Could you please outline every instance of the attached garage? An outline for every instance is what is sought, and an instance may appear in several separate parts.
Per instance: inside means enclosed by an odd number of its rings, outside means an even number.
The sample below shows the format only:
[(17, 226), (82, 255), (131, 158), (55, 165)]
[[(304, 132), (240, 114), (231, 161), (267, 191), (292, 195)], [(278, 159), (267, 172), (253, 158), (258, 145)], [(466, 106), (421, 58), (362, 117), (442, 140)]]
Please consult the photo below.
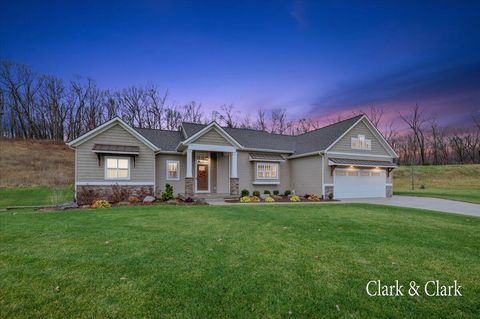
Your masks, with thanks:
[(380, 197), (386, 197), (386, 177), (385, 170), (353, 169), (335, 169), (334, 174), (334, 190), (335, 198), (357, 198)]
[(387, 197), (387, 175), (392, 169), (396, 167), (395, 163), (384, 161), (377, 161), (359, 160), (347, 159), (329, 158), (329, 164), (333, 177), (333, 181), (334, 197), (339, 199), (346, 198), (362, 198)]

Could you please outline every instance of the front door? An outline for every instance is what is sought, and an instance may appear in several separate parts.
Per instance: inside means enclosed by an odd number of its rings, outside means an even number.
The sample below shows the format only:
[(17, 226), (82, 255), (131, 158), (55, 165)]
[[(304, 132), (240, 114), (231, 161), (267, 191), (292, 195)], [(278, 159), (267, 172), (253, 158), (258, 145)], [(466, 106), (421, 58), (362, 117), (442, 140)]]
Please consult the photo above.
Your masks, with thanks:
[(208, 169), (208, 164), (197, 164), (197, 191), (202, 192), (207, 192), (209, 191), (209, 187), (208, 182), (209, 184), (208, 177), (209, 176)]

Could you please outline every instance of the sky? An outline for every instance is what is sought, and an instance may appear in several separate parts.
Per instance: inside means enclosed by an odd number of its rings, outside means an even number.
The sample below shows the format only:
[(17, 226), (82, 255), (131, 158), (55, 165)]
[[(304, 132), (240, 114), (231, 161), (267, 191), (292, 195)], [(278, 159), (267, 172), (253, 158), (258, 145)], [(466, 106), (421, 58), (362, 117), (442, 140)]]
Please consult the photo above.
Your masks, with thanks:
[(76, 76), (91, 77), (104, 89), (119, 89), (134, 85), (154, 84), (169, 92), (175, 102), (181, 104), (194, 100), (201, 103), (207, 111), (217, 109), (223, 104), (232, 104), (244, 113), (253, 114), (259, 109), (285, 108), (290, 118), (313, 118), (325, 121), (373, 106), (383, 109), (385, 121), (398, 120), (399, 113), (405, 113), (417, 103), (442, 124), (452, 126), (468, 125), (472, 113), (480, 113), (480, 2), (448, 1), (144, 1), (0, 1), (0, 57), (31, 66), (37, 72), (51, 74), (68, 80)]

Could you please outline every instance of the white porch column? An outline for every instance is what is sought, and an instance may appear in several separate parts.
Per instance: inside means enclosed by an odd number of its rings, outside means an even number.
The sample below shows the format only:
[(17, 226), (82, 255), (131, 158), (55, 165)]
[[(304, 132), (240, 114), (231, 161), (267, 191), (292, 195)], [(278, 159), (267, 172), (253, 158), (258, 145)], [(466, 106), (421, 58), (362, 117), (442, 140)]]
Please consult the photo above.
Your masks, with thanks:
[(187, 165), (186, 176), (187, 178), (191, 178), (193, 177), (192, 168), (192, 151), (191, 149), (187, 149)]
[(238, 178), (237, 167), (237, 152), (232, 152), (231, 155), (231, 178)]

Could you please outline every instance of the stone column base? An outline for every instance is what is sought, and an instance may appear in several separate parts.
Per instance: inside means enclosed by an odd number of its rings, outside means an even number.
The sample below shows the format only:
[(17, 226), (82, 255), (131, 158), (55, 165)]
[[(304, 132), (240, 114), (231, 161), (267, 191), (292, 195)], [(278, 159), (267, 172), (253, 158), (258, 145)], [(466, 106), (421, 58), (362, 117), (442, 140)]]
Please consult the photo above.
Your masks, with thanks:
[(325, 192), (324, 199), (329, 199), (329, 195), (330, 193), (334, 194), (334, 187), (332, 186), (325, 186)]
[(389, 185), (387, 185), (386, 188), (386, 197), (389, 198), (393, 196), (393, 187)]
[(239, 179), (237, 178), (230, 178), (230, 195), (234, 196), (238, 196), (239, 194)]
[(194, 196), (194, 178), (192, 177), (185, 177), (185, 195), (188, 196)]
[(153, 185), (117, 185), (79, 185), (76, 189), (76, 200), (78, 205), (91, 205), (96, 200), (103, 199), (113, 203), (128, 200), (128, 196), (135, 195), (142, 199), (147, 196), (154, 196), (154, 189)]

